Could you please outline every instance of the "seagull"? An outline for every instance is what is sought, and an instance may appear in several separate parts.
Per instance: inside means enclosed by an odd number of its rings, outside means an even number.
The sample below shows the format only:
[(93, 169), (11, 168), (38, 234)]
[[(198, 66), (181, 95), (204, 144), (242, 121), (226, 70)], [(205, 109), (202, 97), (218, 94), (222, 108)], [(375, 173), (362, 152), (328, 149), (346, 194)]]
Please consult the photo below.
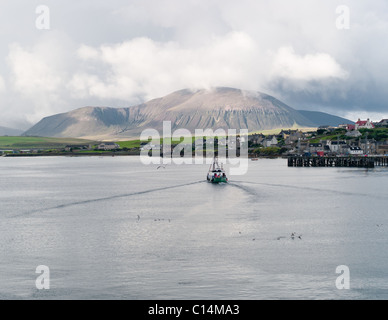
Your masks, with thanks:
[(384, 224), (378, 224), (375, 226), (380, 227)]
[(298, 237), (301, 241), (302, 239), (302, 237), (301, 239), (302, 235), (299, 235)]
[(157, 170), (161, 168), (165, 169), (167, 167), (165, 166), (161, 165), (157, 167)]
[(140, 216), (138, 214), (137, 216), (137, 221), (141, 220), (140, 219)]

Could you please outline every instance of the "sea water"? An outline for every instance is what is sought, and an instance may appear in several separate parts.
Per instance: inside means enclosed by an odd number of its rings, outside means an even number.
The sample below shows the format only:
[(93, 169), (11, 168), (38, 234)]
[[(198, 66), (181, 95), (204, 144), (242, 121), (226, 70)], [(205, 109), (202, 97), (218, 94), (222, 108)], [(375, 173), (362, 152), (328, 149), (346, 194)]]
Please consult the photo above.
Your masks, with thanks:
[[(138, 157), (55, 157), (0, 158), (0, 299), (284, 299), (388, 299), (388, 169), (330, 168), (288, 168), (286, 159), (250, 161), (248, 173), (242, 176), (231, 176), (229, 184), (214, 185), (206, 182), (207, 165), (169, 165), (158, 169), (156, 165), (143, 165)], [(50, 290), (38, 290), (36, 267), (48, 266)], [(348, 266), (350, 290), (339, 290), (337, 266)]]

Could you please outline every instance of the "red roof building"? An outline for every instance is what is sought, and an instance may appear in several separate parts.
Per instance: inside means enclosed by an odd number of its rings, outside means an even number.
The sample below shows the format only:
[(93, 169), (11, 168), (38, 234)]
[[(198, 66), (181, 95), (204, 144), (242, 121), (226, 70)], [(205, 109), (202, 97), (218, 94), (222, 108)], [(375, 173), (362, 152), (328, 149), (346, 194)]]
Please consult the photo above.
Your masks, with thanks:
[(364, 121), (364, 120), (357, 119), (359, 120), (356, 123), (356, 127), (358, 127), (360, 129), (370, 129), (375, 128), (374, 124), (371, 122), (369, 118), (368, 119)]

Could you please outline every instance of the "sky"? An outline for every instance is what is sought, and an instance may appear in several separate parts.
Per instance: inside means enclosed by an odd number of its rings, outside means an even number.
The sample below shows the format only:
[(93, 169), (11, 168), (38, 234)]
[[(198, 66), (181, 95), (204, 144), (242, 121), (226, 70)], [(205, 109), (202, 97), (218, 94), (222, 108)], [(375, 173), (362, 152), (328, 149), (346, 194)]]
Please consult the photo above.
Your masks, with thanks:
[(72, 2), (61, 0), (0, 0), (0, 126), (27, 129), (43, 117), (87, 106), (128, 107), (185, 88), (207, 88), (224, 86), (263, 92), (274, 96), (295, 109), (322, 111), (352, 119), (367, 118), (377, 121), (388, 116), (388, 1), (384, 0), (273, 0), (269, 1), (257, 0), (80, 0)]

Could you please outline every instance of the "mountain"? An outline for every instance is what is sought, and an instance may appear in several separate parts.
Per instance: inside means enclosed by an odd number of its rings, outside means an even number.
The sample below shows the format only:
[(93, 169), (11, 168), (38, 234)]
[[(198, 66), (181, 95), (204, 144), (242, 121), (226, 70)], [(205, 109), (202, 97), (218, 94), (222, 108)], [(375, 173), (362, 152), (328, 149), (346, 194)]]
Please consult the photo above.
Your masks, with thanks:
[(220, 87), (209, 90), (193, 90), (184, 89), (139, 105), (127, 108), (89, 107), (82, 108), (66, 113), (54, 115), (43, 119), (23, 134), (33, 136), (86, 138), (93, 139), (122, 139), (138, 137), (144, 129), (151, 128), (155, 129), (162, 133), (163, 120), (169, 120), (172, 124), (172, 130), (179, 128), (185, 128), (194, 133), (194, 129), (219, 128), (226, 129), (230, 128), (237, 129), (248, 128), (250, 132), (280, 128), (305, 127), (316, 127), (317, 123), (272, 96), (259, 92)]
[(326, 125), (335, 127), (341, 124), (354, 124), (354, 122), (344, 118), (336, 116), (321, 112), (311, 111), (302, 110), (298, 110), (300, 114), (301, 114), (312, 122), (316, 124), (317, 127)]
[(0, 136), (19, 136), (24, 132), (21, 130), (11, 128), (3, 127), (0, 126)]

